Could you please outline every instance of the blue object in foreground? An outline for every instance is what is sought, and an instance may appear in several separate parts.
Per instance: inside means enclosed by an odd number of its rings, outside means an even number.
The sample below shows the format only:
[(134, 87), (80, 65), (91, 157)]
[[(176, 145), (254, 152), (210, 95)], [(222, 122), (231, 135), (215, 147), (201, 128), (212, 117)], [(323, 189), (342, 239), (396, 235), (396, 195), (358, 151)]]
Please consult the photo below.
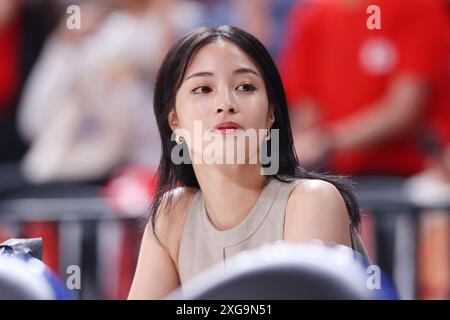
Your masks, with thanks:
[(42, 252), (41, 248), (37, 250), (33, 246), (39, 247), (40, 243), (36, 244), (37, 239), (12, 239), (0, 245), (0, 300), (10, 299), (33, 300), (62, 300), (73, 299), (71, 292), (66, 288), (64, 284), (43, 262), (32, 255), (36, 252)]
[(330, 246), (318, 241), (309, 243), (299, 244), (280, 242), (237, 254), (226, 261), (199, 275), (171, 294), (167, 299), (256, 299), (270, 300), (285, 299), (291, 300), (304, 299), (375, 300), (384, 299), (389, 300), (398, 298), (396, 292), (388, 278), (382, 273), (378, 266), (370, 265), (351, 249), (343, 245)]

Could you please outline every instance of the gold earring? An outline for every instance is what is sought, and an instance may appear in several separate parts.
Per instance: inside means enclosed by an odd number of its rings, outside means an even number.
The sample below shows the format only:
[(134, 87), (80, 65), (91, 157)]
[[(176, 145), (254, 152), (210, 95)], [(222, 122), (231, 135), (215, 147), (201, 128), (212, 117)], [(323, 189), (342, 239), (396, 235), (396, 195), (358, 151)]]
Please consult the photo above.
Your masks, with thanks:
[(265, 140), (270, 140), (271, 138), (271, 130), (269, 129), (267, 129), (266, 136), (265, 135)]
[(184, 141), (184, 137), (182, 136), (177, 134), (176, 137), (176, 143), (178, 144), (182, 144)]

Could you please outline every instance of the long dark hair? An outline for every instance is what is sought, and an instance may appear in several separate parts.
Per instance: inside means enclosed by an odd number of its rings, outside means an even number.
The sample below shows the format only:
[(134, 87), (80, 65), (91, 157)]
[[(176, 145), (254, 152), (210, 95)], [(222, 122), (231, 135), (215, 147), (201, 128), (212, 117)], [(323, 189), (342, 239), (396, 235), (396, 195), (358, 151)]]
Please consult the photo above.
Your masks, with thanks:
[(350, 183), (345, 177), (309, 172), (303, 169), (300, 165), (295, 151), (288, 113), (286, 98), (279, 73), (269, 53), (259, 40), (250, 34), (236, 27), (230, 26), (222, 26), (217, 28), (201, 27), (194, 30), (177, 41), (171, 48), (163, 61), (157, 76), (154, 98), (154, 110), (161, 138), (162, 148), (162, 154), (157, 174), (158, 184), (153, 204), (151, 208), (150, 217), (153, 232), (158, 240), (155, 227), (158, 212), (162, 212), (161, 207), (164, 198), (165, 207), (171, 205), (173, 189), (180, 186), (199, 188), (198, 182), (191, 164), (174, 164), (171, 160), (171, 151), (177, 142), (171, 140), (172, 132), (168, 122), (168, 115), (175, 106), (175, 98), (189, 63), (196, 52), (207, 44), (223, 40), (230, 41), (246, 53), (260, 70), (265, 83), (269, 103), (274, 106), (275, 120), (271, 128), (279, 130), (279, 169), (277, 175), (267, 176), (268, 181), (273, 178), (287, 183), (297, 178), (310, 179), (320, 179), (330, 182), (339, 190), (345, 202), (352, 226), (359, 228), (360, 218), (359, 208)]

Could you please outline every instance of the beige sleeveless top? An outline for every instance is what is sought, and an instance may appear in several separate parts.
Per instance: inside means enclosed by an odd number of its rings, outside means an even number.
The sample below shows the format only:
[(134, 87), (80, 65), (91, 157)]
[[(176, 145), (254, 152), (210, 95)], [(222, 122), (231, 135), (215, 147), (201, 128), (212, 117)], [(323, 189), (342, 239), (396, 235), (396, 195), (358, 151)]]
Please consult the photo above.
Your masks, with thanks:
[[(226, 259), (239, 252), (284, 239), (284, 232), (285, 212), (289, 196), (293, 190), (302, 180), (298, 179), (287, 183), (273, 178), (264, 187), (255, 205), (247, 216), (237, 226), (223, 231), (219, 230), (212, 224), (206, 211), (202, 192), (198, 191), (194, 196), (191, 207), (186, 220), (180, 244), (178, 262), (178, 273), (182, 284), (203, 271), (220, 262), (225, 263)], [(350, 227), (350, 231), (353, 249), (360, 252), (363, 256), (368, 257), (363, 244), (353, 227)]]

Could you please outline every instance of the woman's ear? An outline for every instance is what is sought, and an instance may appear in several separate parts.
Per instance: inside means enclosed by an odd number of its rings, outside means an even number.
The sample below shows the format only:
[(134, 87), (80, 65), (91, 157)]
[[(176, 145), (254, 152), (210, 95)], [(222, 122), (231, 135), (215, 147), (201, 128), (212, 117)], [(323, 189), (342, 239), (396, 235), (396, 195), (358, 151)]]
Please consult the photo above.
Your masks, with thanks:
[(171, 110), (169, 113), (168, 117), (168, 121), (170, 128), (174, 131), (178, 128), (179, 128), (178, 118), (176, 114), (175, 110)]
[(267, 118), (267, 127), (270, 128), (271, 128), (274, 122), (275, 122), (274, 107), (271, 103), (269, 106), (269, 108)]

